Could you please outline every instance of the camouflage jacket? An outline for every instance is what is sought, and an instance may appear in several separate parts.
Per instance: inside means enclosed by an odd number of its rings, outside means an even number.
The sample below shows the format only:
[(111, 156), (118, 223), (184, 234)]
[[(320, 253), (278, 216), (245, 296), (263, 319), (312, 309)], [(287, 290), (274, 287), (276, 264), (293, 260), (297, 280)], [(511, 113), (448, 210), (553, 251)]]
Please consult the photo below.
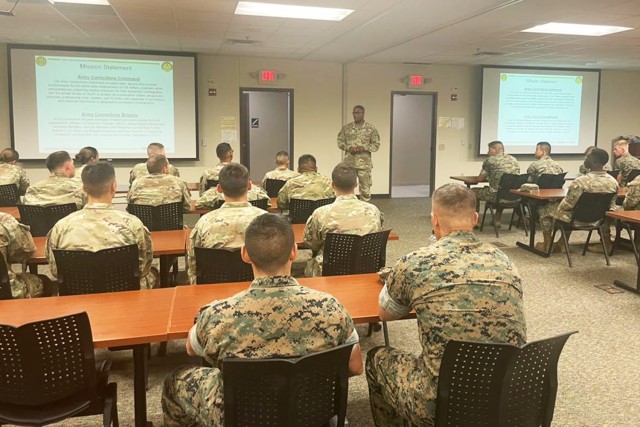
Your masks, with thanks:
[(530, 176), (529, 181), (535, 183), (542, 174), (559, 174), (563, 173), (563, 170), (557, 162), (548, 156), (545, 156), (532, 163), (527, 170), (527, 172)]
[(134, 181), (127, 195), (127, 203), (157, 206), (158, 205), (179, 202), (183, 202), (183, 212), (189, 212), (191, 208), (191, 195), (186, 183), (180, 178), (167, 174), (148, 174), (140, 177)]
[(213, 167), (205, 170), (201, 176), (199, 183), (199, 194), (201, 195), (205, 192), (206, 184), (207, 180), (219, 180), (219, 174), (222, 168), (231, 162), (220, 162)]
[(261, 184), (263, 188), (266, 188), (266, 183), (267, 179), (278, 180), (286, 181), (299, 175), (299, 173), (291, 170), (287, 168), (277, 168), (272, 171), (267, 172), (264, 177)]
[(627, 184), (627, 193), (622, 205), (624, 210), (636, 210), (640, 209), (640, 175), (632, 181)]
[(82, 183), (78, 180), (61, 175), (55, 174), (44, 180), (31, 185), (27, 190), (24, 199), (24, 204), (44, 206), (74, 203), (81, 209), (87, 202), (87, 196), (82, 187)]
[(25, 171), (20, 167), (9, 163), (0, 163), (0, 185), (15, 184), (18, 188), (20, 195), (24, 195), (30, 183)]
[[(206, 191), (195, 201), (195, 209), (208, 209), (206, 208), (214, 209), (216, 202), (224, 202), (225, 198), (223, 193), (218, 193), (217, 188), (211, 188)], [(247, 200), (252, 201), (262, 199), (268, 199), (267, 205), (271, 207), (271, 201), (265, 190), (260, 187), (252, 185), (247, 194)]]
[(497, 193), (501, 177), (504, 173), (516, 174), (520, 174), (520, 168), (517, 160), (513, 156), (501, 153), (494, 156), (490, 156), (484, 160), (480, 174), (486, 176), (492, 193)]
[[(134, 166), (130, 172), (130, 177), (129, 181), (130, 185), (139, 177), (149, 174), (146, 162), (142, 162), (144, 163), (139, 163)], [(178, 177), (180, 177), (179, 169), (169, 163), (169, 174)]]
[[(365, 121), (361, 126), (357, 126), (354, 122), (349, 123), (342, 128), (338, 135), (337, 139), (338, 147), (345, 152), (343, 162), (357, 169), (372, 169), (371, 152), (377, 151), (380, 146), (380, 138), (377, 130), (373, 125)], [(364, 151), (352, 153), (348, 150), (352, 147), (358, 146), (364, 147)]]
[(619, 169), (622, 176), (621, 186), (626, 186), (627, 182), (627, 178), (630, 172), (635, 169), (640, 169), (640, 160), (634, 156), (628, 153), (618, 158), (615, 163), (615, 169)]
[(291, 198), (311, 200), (316, 200), (336, 197), (331, 185), (331, 179), (316, 172), (305, 172), (294, 178), (288, 180), (279, 192), (277, 200), (279, 209), (284, 210), (288, 209)]
[[(29, 231), (29, 227), (19, 223), (14, 217), (6, 213), (0, 213), (0, 250), (7, 266), (8, 273), (13, 299), (37, 296), (30, 294), (30, 283), (39, 281), (38, 277), (27, 273), (15, 274), (11, 267), (11, 263), (26, 263), (29, 259), (35, 253), (36, 249), (33, 239)], [(39, 286), (41, 289), (41, 282)]]
[(568, 223), (571, 219), (571, 215), (576, 204), (583, 192), (594, 193), (615, 193), (612, 197), (610, 210), (616, 210), (620, 208), (615, 203), (617, 198), (618, 186), (616, 179), (612, 178), (606, 171), (599, 171), (597, 172), (590, 172), (586, 175), (581, 176), (575, 179), (571, 184), (564, 199), (558, 205), (557, 210), (552, 214), (555, 218)]

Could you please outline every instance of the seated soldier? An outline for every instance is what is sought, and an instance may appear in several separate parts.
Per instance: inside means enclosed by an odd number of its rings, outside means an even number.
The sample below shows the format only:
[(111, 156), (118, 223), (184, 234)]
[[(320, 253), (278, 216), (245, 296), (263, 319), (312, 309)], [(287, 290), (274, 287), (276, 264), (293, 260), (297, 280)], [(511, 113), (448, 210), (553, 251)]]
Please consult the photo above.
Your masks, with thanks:
[(222, 360), (229, 357), (244, 358), (297, 357), (335, 347), (342, 344), (354, 342), (349, 365), (350, 375), (362, 374), (362, 363), (357, 333), (349, 315), (338, 301), (330, 295), (301, 286), (290, 274), (291, 263), (297, 251), (291, 226), (283, 216), (276, 214), (265, 214), (254, 219), (246, 229), (245, 243), (242, 249), (242, 260), (251, 264), (255, 278), (247, 290), (223, 300), (214, 301), (201, 309), (187, 339), (186, 347), (188, 355), (204, 357), (211, 367), (183, 366), (171, 373), (165, 380), (162, 399), (165, 426), (224, 425), (224, 419)]
[(199, 184), (199, 194), (202, 195), (206, 190), (206, 185), (208, 180), (219, 180), (219, 174), (223, 167), (232, 162), (234, 152), (229, 143), (223, 142), (216, 147), (216, 155), (220, 162), (213, 167), (206, 169), (201, 176)]
[(540, 142), (536, 145), (536, 149), (534, 155), (538, 160), (532, 163), (527, 170), (527, 173), (530, 174), (529, 182), (536, 183), (542, 174), (561, 174), (563, 171), (558, 163), (550, 157), (551, 145), (547, 142)]
[(186, 183), (180, 178), (169, 174), (169, 164), (167, 158), (163, 155), (152, 155), (146, 163), (149, 174), (141, 176), (133, 182), (127, 196), (127, 203), (156, 206), (169, 203), (182, 202), (184, 212), (189, 212), (191, 208), (191, 195)]
[(75, 170), (75, 179), (81, 182), (81, 173), (85, 166), (98, 163), (100, 160), (99, 154), (97, 149), (91, 146), (87, 146), (82, 148), (75, 156), (75, 161), (81, 165)]
[(7, 267), (12, 296), (15, 299), (39, 297), (43, 295), (45, 285), (50, 286), (49, 280), (46, 276), (30, 274), (25, 272), (21, 273), (14, 273), (11, 267), (11, 263), (26, 263), (36, 251), (36, 248), (28, 227), (20, 223), (12, 216), (6, 213), (0, 212), (0, 251)]
[[(218, 186), (211, 188), (203, 193), (195, 202), (195, 209), (213, 209), (225, 202), (224, 193), (218, 190)], [(263, 188), (250, 184), (250, 188), (247, 192), (247, 200), (252, 201), (264, 199), (267, 199), (267, 206), (271, 207), (271, 200), (266, 192)]]
[(301, 156), (298, 161), (298, 171), (300, 175), (294, 178), (289, 179), (279, 192), (277, 200), (279, 209), (284, 210), (289, 209), (290, 201), (291, 198), (310, 200), (317, 200), (336, 197), (331, 185), (331, 180), (317, 172), (316, 160), (314, 156), (306, 154)]
[(264, 177), (262, 181), (262, 187), (266, 189), (266, 183), (267, 179), (286, 181), (290, 179), (299, 175), (298, 173), (289, 169), (290, 160), (289, 159), (289, 154), (285, 151), (281, 151), (276, 154), (275, 164), (276, 162), (276, 168), (272, 171), (267, 172)]
[(51, 173), (50, 177), (34, 184), (27, 189), (24, 199), (24, 204), (41, 206), (56, 205), (75, 203), (80, 210), (87, 202), (87, 196), (80, 181), (73, 179), (75, 175), (75, 169), (74, 164), (68, 152), (64, 151), (57, 151), (49, 155), (46, 160), (46, 165)]
[[(579, 174), (583, 175), (588, 173), (589, 171), (584, 164), (584, 161), (579, 167)], [(591, 151), (595, 148), (597, 148), (594, 146), (590, 146), (584, 151), (585, 159)], [(611, 167), (608, 163), (607, 164), (603, 166), (603, 170), (606, 171), (611, 171)]]
[(19, 154), (17, 151), (10, 148), (6, 148), (0, 152), (0, 185), (13, 184), (17, 186), (20, 195), (24, 195), (30, 183), (25, 171), (20, 167), (16, 165), (19, 159)]
[(376, 426), (404, 426), (406, 421), (412, 425), (432, 425), (434, 421), (439, 370), (445, 347), (450, 339), (523, 345), (526, 341), (526, 328), (523, 307), (521, 279), (516, 268), (504, 253), (491, 244), (480, 242), (471, 232), (478, 220), (475, 196), (472, 191), (458, 184), (446, 184), (433, 193), (431, 222), (438, 241), (402, 257), (393, 267), (379, 296), (379, 317), (383, 320), (401, 319), (415, 309), (422, 349), (422, 354), (416, 355), (389, 347), (376, 347), (367, 353), (366, 370), (371, 408)]
[(196, 268), (195, 247), (207, 248), (240, 249), (244, 242), (244, 230), (255, 217), (265, 214), (265, 210), (252, 206), (247, 200), (247, 191), (251, 184), (249, 180), (249, 172), (245, 166), (235, 163), (231, 163), (222, 168), (219, 175), (220, 181), (218, 185), (218, 191), (224, 193), (225, 203), (218, 209), (204, 215), (196, 223), (190, 235), (187, 257), (188, 272), (190, 283), (196, 285)]
[(623, 137), (621, 136), (614, 139), (613, 155), (615, 155), (616, 159), (614, 168), (620, 171), (617, 178), (617, 181), (620, 186), (626, 186), (628, 177), (632, 170), (640, 169), (640, 159), (637, 158), (629, 153), (629, 141), (638, 139), (636, 138), (638, 137), (630, 136)]
[(81, 210), (73, 213), (58, 221), (49, 233), (46, 248), (46, 254), (53, 277), (57, 277), (57, 270), (53, 249), (80, 250), (95, 252), (100, 250), (136, 244), (138, 248), (140, 279), (140, 289), (148, 289), (158, 287), (159, 283), (159, 275), (157, 269), (152, 267), (153, 257), (153, 246), (150, 233), (138, 218), (126, 212), (114, 209), (112, 205), (112, 200), (116, 192), (115, 170), (109, 163), (99, 163), (94, 165), (89, 165), (84, 168), (82, 175), (83, 186), (89, 198), (87, 205)]
[(357, 185), (357, 173), (355, 169), (341, 162), (334, 169), (332, 173), (332, 186), (337, 197), (332, 204), (320, 207), (314, 211), (307, 221), (303, 235), (304, 241), (316, 255), (308, 261), (305, 273), (307, 277), (322, 275), (323, 247), (327, 233), (342, 233), (363, 235), (381, 230), (383, 221), (382, 214), (375, 205), (359, 200), (355, 195), (355, 189)]
[(640, 209), (640, 175), (632, 181), (627, 184), (627, 192), (622, 206), (624, 210), (636, 210)]
[[(131, 185), (138, 177), (149, 174), (146, 161), (135, 165), (130, 172), (129, 184)], [(147, 154), (149, 158), (155, 155), (162, 155), (166, 157), (165, 149), (163, 144), (157, 142), (153, 142), (148, 145), (147, 150)], [(174, 176), (178, 177), (180, 176), (179, 169), (169, 163), (168, 173)]]

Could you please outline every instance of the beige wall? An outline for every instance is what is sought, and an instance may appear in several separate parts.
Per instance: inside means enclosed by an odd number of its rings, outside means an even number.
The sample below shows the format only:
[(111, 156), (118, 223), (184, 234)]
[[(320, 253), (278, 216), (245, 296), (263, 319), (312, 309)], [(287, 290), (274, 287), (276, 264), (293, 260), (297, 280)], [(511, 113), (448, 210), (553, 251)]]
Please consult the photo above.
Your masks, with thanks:
[[(465, 118), (465, 129), (438, 128), (436, 135), (436, 186), (446, 183), (450, 175), (478, 174), (482, 159), (476, 156), (479, 119), (481, 68), (476, 66), (377, 64), (356, 63), (343, 66), (337, 63), (298, 61), (262, 58), (247, 58), (198, 55), (200, 161), (175, 162), (186, 181), (196, 182), (203, 168), (216, 164), (215, 147), (220, 140), (220, 116), (239, 117), (239, 89), (260, 87), (250, 75), (261, 68), (274, 69), (286, 76), (271, 87), (294, 89), (294, 143), (295, 157), (307, 153), (316, 155), (321, 173), (328, 174), (342, 156), (336, 145), (336, 135), (343, 123), (351, 120), (352, 105), (361, 104), (366, 107), (366, 119), (377, 126), (382, 140), (381, 149), (374, 155), (373, 194), (387, 194), (389, 183), (389, 146), (391, 115), (391, 91), (408, 91), (401, 78), (409, 74), (422, 74), (432, 79), (422, 91), (438, 93), (437, 116)], [(640, 71), (603, 71), (601, 81), (600, 111), (598, 129), (598, 145), (610, 152), (610, 139), (617, 134), (640, 133), (636, 120), (640, 115), (640, 107), (633, 101), (640, 96)], [(6, 46), (0, 44), (0, 146), (10, 146), (8, 88)], [(24, 164), (33, 182), (48, 175), (39, 163)], [(134, 162), (114, 162), (119, 183), (126, 182), (129, 170)], [(576, 172), (582, 160), (579, 156), (558, 159), (567, 171)], [(523, 171), (534, 158), (520, 158)], [(450, 96), (455, 87), (459, 101), (451, 101)], [(217, 88), (217, 96), (208, 96), (209, 87)]]

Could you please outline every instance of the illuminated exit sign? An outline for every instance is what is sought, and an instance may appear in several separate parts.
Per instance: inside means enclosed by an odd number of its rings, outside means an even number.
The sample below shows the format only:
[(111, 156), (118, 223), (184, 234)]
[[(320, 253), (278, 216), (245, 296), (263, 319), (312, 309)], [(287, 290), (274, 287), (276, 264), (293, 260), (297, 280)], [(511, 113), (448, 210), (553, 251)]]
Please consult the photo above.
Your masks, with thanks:
[(413, 88), (419, 88), (423, 87), (424, 79), (422, 75), (410, 75), (409, 78), (409, 86)]
[(259, 82), (262, 83), (275, 83), (277, 78), (277, 73), (273, 70), (260, 70), (259, 73)]

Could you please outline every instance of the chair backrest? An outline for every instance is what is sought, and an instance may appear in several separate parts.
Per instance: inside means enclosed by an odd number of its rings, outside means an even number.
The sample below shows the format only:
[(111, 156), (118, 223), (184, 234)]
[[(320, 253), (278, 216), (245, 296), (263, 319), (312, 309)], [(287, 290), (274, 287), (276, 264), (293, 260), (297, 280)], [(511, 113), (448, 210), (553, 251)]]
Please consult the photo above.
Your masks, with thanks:
[(550, 426), (554, 410), (557, 388), (557, 364), (563, 345), (575, 331), (555, 337), (526, 344), (521, 348), (507, 344), (470, 342), (451, 340), (446, 345), (439, 372), (435, 427), (454, 426), (481, 425), (500, 427), (529, 427)]
[(604, 220), (605, 214), (610, 208), (612, 199), (616, 197), (618, 193), (591, 193), (584, 192), (580, 196), (572, 212), (572, 225), (574, 222), (593, 223)]
[(46, 236), (48, 233), (59, 220), (76, 211), (78, 206), (74, 203), (57, 205), (43, 206), (17, 204), (20, 215), (20, 222), (30, 227), (30, 231), (33, 237), (39, 237)]
[(210, 189), (211, 188), (215, 187), (219, 184), (219, 180), (211, 179), (207, 179), (205, 185), (205, 191)]
[(564, 179), (566, 175), (566, 172), (559, 174), (544, 174), (540, 175), (538, 179), (537, 184), (540, 189), (561, 189), (564, 185)]
[(135, 244), (92, 252), (80, 250), (65, 250), (53, 249), (58, 275), (59, 295), (69, 295), (114, 292), (140, 289), (140, 275), (138, 255), (138, 248)]
[(292, 198), (290, 201), (290, 205), (289, 216), (290, 220), (293, 224), (306, 223), (307, 219), (310, 217), (314, 210), (321, 206), (333, 203), (336, 198), (330, 198), (315, 200), (300, 199)]
[(149, 205), (133, 204), (129, 203), (126, 210), (133, 215), (139, 218), (150, 231), (159, 231), (178, 230), (183, 228), (183, 202), (175, 202), (173, 203), (165, 204), (154, 206)]
[(224, 423), (226, 427), (245, 426), (273, 426), (284, 427), (325, 425), (333, 416), (338, 416), (338, 426), (343, 426), (345, 421), (348, 389), (348, 364), (353, 344), (345, 344), (332, 349), (307, 355), (297, 359), (224, 359), (222, 367), (224, 398)]
[(640, 176), (640, 169), (634, 169), (632, 170), (631, 170), (627, 178), (626, 182), (628, 183), (632, 181), (637, 177)]
[(18, 188), (16, 184), (6, 184), (4, 185), (0, 185), (0, 207), (7, 207), (16, 206), (20, 202), (20, 198)]
[(254, 277), (251, 265), (244, 262), (241, 257), (240, 250), (233, 250), (205, 248), (195, 247), (196, 270), (197, 284), (203, 284), (252, 281)]
[(608, 174), (614, 178), (616, 178), (616, 180), (620, 172), (620, 170), (614, 170), (610, 171), (607, 171)]
[(8, 268), (4, 258), (0, 253), (0, 300), (9, 300), (13, 298), (12, 295), (9, 275), (8, 272)]
[(0, 346), (3, 350), (0, 366), (0, 376), (2, 383), (0, 390), (0, 408), (15, 405), (31, 407), (38, 405), (50, 404), (54, 405), (62, 399), (73, 397), (89, 401), (96, 397), (96, 375), (92, 334), (87, 312), (30, 323), (17, 327), (6, 325), (0, 325)]
[(519, 189), (523, 184), (527, 183), (529, 178), (529, 174), (510, 174), (506, 173), (501, 176), (499, 184), (497, 198), (498, 201), (515, 202), (521, 198), (513, 193), (509, 190), (515, 189)]
[(254, 206), (264, 210), (268, 212), (268, 203), (269, 199), (265, 198), (261, 199), (253, 200), (249, 200), (249, 203)]
[(271, 179), (267, 179), (265, 185), (265, 189), (269, 197), (277, 197), (278, 194), (281, 188), (285, 185), (286, 181), (284, 180)]
[(354, 234), (331, 233), (327, 233), (324, 244), (322, 274), (326, 276), (373, 273), (378, 271), (386, 264), (386, 247), (390, 230), (384, 230), (379, 232), (370, 233), (362, 236)]

